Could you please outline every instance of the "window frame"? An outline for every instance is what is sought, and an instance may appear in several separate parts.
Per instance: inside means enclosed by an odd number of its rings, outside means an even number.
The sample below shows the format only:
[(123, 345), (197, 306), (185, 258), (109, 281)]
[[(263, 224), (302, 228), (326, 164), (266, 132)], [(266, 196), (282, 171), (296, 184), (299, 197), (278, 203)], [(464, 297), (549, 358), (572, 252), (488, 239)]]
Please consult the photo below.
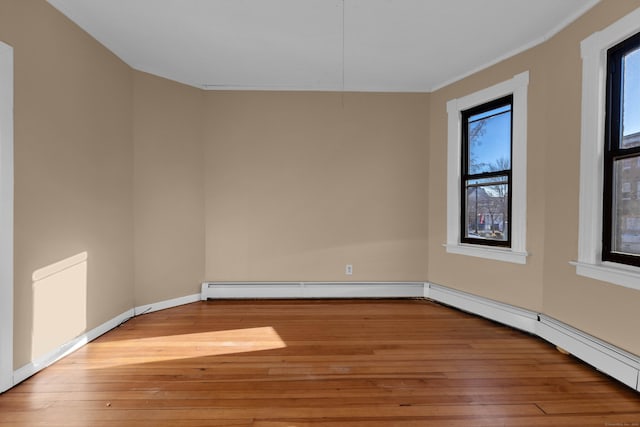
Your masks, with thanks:
[(13, 376), (13, 338), (14, 286), (13, 279), (14, 271), (13, 267), (14, 253), (13, 249), (14, 237), (13, 229), (14, 221), (14, 117), (13, 113), (14, 97), (14, 56), (12, 47), (0, 41), (0, 394), (14, 385)]
[(640, 9), (637, 9), (600, 31), (594, 33), (581, 42), (582, 70), (581, 136), (580, 155), (579, 227), (578, 260), (569, 262), (576, 267), (576, 274), (601, 281), (633, 289), (640, 290), (640, 268), (611, 261), (602, 261), (602, 236), (604, 172), (604, 147), (606, 99), (607, 54), (610, 48), (629, 38), (640, 31)]
[[(447, 253), (457, 254), (525, 265), (528, 255), (526, 248), (526, 181), (527, 169), (526, 165), (527, 141), (527, 96), (529, 80), (529, 71), (525, 71), (505, 81), (460, 98), (447, 101), (448, 125), (447, 184), (447, 241), (444, 245)], [(510, 233), (511, 247), (481, 245), (463, 242), (461, 238), (461, 167), (462, 144), (461, 135), (462, 112), (509, 95), (513, 95), (512, 112), (512, 153), (511, 166), (512, 172), (511, 193), (511, 216)]]
[(467, 226), (467, 183), (472, 180), (498, 177), (505, 176), (508, 188), (507, 195), (507, 224), (511, 225), (512, 190), (511, 186), (512, 180), (512, 166), (504, 170), (479, 173), (470, 173), (469, 168), (469, 124), (468, 119), (476, 115), (509, 105), (511, 117), (510, 124), (510, 137), (509, 152), (510, 166), (513, 155), (513, 94), (505, 96), (471, 108), (461, 112), (461, 153), (460, 224), (460, 239), (461, 243), (465, 243), (490, 246), (503, 247), (511, 248), (511, 233), (509, 229), (506, 240), (472, 238), (467, 236), (465, 232)]

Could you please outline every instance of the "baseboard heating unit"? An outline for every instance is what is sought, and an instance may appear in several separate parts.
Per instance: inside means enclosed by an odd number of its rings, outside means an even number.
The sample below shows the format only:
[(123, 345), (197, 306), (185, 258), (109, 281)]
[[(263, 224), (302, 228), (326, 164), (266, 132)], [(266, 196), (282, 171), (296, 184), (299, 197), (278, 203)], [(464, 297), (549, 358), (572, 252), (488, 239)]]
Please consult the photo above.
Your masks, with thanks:
[(212, 299), (260, 298), (268, 299), (323, 298), (423, 298), (426, 284), (422, 282), (206, 282), (202, 284), (201, 300)]

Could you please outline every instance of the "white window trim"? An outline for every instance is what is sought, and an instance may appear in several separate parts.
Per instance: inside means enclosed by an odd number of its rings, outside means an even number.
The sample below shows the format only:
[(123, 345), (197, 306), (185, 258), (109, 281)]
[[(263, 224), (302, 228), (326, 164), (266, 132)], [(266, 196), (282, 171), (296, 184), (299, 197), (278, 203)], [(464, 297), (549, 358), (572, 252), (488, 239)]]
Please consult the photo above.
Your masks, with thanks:
[(0, 41), (0, 393), (13, 386), (13, 49)]
[(579, 212), (579, 235), (578, 260), (570, 263), (576, 267), (576, 274), (630, 288), (640, 290), (640, 268), (611, 262), (602, 262), (602, 212), (604, 141), (604, 126), (606, 86), (607, 50), (611, 47), (640, 31), (640, 9), (637, 9), (603, 30), (593, 34), (581, 42), (581, 51), (583, 63), (582, 76), (582, 113), (581, 134)]
[[(454, 99), (447, 102), (448, 127), (447, 212), (447, 235), (446, 252), (514, 263), (525, 264), (528, 254), (526, 250), (526, 184), (527, 96), (529, 77), (529, 71), (516, 75), (510, 79), (461, 98)], [(461, 243), (460, 229), (461, 137), (461, 112), (468, 109), (508, 95), (513, 94), (513, 112), (512, 123), (513, 127), (512, 144), (512, 203), (511, 248), (503, 248)]]

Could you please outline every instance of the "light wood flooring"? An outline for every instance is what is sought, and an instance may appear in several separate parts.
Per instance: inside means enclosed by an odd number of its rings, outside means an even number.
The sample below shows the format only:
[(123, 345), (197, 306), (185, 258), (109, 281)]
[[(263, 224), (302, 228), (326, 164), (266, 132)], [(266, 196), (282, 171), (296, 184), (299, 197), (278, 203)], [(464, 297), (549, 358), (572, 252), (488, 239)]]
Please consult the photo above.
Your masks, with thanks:
[(302, 300), (294, 301), (216, 301), (200, 302), (136, 317), (0, 396), (0, 426), (192, 426), (289, 427), (556, 426), (640, 427), (640, 394), (600, 373), (538, 338), (426, 300)]

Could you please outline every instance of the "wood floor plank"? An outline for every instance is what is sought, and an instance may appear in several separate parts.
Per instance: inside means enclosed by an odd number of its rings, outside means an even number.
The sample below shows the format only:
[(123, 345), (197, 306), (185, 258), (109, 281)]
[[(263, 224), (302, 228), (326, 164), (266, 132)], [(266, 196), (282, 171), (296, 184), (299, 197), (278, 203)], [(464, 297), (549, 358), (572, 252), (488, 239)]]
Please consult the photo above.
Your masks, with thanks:
[(516, 426), (640, 426), (640, 395), (570, 356), (564, 355), (542, 340), (501, 325), (424, 300), (303, 300), (295, 301), (218, 301), (200, 302), (136, 317), (0, 396), (0, 426), (133, 426), (319, 427)]

